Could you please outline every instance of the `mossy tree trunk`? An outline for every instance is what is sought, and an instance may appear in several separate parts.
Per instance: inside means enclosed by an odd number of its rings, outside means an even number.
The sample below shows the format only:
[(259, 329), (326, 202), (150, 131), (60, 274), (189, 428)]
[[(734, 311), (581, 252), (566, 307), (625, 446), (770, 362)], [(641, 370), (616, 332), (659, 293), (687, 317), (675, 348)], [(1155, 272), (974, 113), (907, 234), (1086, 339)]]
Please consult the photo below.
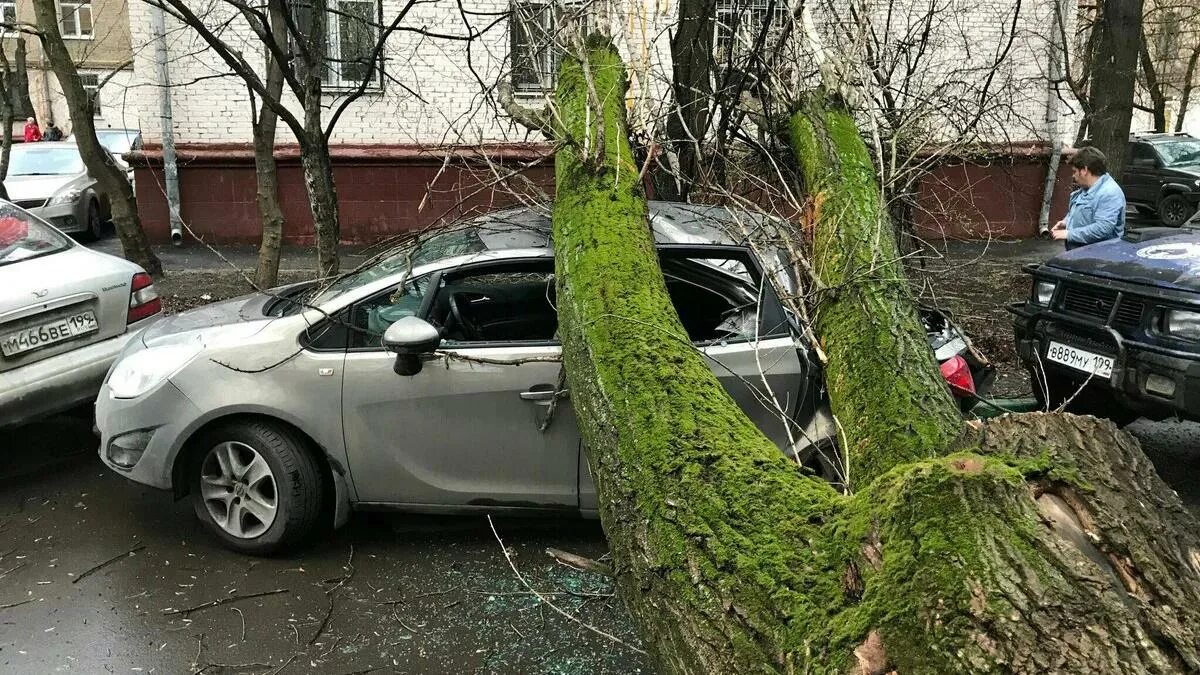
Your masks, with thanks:
[(688, 340), (664, 287), (624, 126), (624, 67), (611, 43), (591, 37), (584, 58), (564, 60), (556, 96), (562, 149), (556, 157), (557, 191), (553, 214), (560, 331), (571, 394), (581, 425), (620, 591), (659, 671), (666, 673), (757, 673), (1184, 672), (1200, 668), (1200, 526), (1154, 472), (1133, 439), (1106, 422), (1064, 415), (1009, 417), (967, 434), (936, 371), (904, 282), (866, 152), (849, 115), (819, 96), (791, 120), (792, 138), (816, 207), (816, 267), (827, 287), (816, 325), (829, 357), (830, 390), (841, 419), (858, 490), (848, 497), (796, 469), (743, 415)]

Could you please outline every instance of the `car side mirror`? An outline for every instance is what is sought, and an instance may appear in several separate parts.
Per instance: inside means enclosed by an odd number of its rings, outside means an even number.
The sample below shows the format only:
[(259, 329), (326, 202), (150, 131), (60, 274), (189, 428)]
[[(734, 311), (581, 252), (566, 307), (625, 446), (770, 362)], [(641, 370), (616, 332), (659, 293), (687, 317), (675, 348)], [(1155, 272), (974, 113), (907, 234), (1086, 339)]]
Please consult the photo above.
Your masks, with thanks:
[(396, 355), (394, 370), (400, 376), (413, 376), (419, 373), (423, 367), (422, 355), (430, 354), (437, 349), (441, 341), (441, 335), (433, 325), (419, 318), (410, 316), (398, 320), (386, 329), (382, 341), (385, 349)]

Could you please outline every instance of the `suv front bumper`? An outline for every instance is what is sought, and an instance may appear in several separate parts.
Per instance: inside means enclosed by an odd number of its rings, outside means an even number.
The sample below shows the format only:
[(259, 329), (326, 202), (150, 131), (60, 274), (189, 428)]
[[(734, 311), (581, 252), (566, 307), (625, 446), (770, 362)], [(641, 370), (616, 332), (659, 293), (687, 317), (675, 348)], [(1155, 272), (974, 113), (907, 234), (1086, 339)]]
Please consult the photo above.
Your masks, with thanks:
[(1093, 377), (1087, 386), (1103, 388), (1111, 393), (1115, 401), (1153, 420), (1176, 416), (1200, 420), (1200, 355), (1128, 339), (1113, 329), (1072, 316), (1023, 302), (1010, 305), (1009, 309), (1014, 315), (1014, 333), (1018, 357), (1036, 378), (1039, 367), (1070, 378), (1081, 385), (1090, 378), (1087, 373), (1048, 361), (1045, 354), (1051, 340), (1113, 357), (1114, 363), (1111, 377), (1103, 379)]

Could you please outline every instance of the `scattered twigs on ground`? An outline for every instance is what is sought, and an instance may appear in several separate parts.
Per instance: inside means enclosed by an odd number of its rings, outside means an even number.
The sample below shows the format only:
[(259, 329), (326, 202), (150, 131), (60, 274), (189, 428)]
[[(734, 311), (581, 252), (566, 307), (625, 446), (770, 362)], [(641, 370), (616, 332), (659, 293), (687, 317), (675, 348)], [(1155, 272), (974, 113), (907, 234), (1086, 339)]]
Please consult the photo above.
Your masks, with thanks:
[(34, 600), (31, 598), (21, 601), (0, 605), (0, 610), (2, 610), (16, 607), (33, 602)]
[(139, 544), (124, 552), (110, 558), (88, 569), (81, 573), (72, 580), (72, 584), (77, 583), (92, 574), (111, 564), (134, 554), (146, 548), (145, 545)]
[(238, 601), (284, 593), (288, 592), (288, 589), (276, 589), (274, 590), (242, 595), (233, 595), (184, 609), (171, 609), (163, 610), (163, 615), (184, 615), (201, 610)]
[(545, 552), (559, 563), (578, 570), (592, 572), (611, 577), (615, 576), (610, 566), (592, 559), (568, 552), (553, 548), (547, 548)]

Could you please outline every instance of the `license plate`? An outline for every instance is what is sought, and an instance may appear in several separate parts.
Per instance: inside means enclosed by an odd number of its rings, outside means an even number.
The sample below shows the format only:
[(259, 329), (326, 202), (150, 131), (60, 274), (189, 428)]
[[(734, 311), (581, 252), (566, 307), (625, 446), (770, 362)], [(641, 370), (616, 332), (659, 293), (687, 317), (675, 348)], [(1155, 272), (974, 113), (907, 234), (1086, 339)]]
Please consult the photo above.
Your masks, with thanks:
[(1111, 376), (1114, 363), (1113, 358), (1090, 352), (1057, 342), (1051, 341), (1046, 354), (1047, 360), (1064, 365), (1094, 376), (1107, 379)]
[(0, 336), (0, 351), (6, 358), (41, 348), (76, 337), (97, 331), (98, 324), (93, 311), (85, 311), (42, 324), (30, 327)]

